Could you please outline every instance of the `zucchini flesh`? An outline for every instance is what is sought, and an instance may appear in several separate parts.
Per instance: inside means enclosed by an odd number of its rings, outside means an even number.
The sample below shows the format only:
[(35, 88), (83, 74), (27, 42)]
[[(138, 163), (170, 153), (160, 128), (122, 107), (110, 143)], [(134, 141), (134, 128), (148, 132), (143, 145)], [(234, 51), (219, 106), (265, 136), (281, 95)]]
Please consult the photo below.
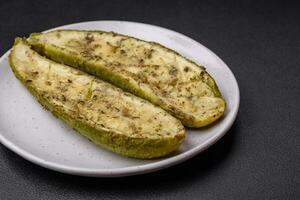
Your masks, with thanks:
[(9, 56), (10, 65), (15, 75), (26, 87), (37, 100), (49, 111), (96, 144), (112, 151), (126, 156), (138, 158), (152, 158), (164, 156), (178, 149), (185, 136), (185, 131), (180, 121), (173, 117), (163, 110), (142, 99), (125, 92), (118, 88), (110, 84), (78, 70), (62, 64), (56, 63), (41, 56), (31, 48), (25, 40), (17, 38)]
[(41, 34), (37, 33), (31, 34), (28, 40), (34, 47), (38, 51), (56, 61), (78, 68), (83, 71), (97, 76), (102, 79), (110, 82), (123, 89), (147, 100), (154, 104), (159, 106), (164, 109), (177, 118), (186, 126), (191, 127), (200, 127), (205, 126), (215, 121), (223, 115), (225, 110), (225, 102), (213, 78), (208, 74), (204, 68), (187, 59), (175, 52), (154, 42), (147, 42), (131, 37), (110, 32), (94, 31), (61, 30)]

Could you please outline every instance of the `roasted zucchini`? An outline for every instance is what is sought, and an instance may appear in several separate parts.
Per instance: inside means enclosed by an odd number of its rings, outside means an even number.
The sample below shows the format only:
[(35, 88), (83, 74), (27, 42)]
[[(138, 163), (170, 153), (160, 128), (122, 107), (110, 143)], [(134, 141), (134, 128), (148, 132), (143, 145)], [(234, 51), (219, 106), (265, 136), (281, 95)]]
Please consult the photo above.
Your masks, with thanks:
[(64, 63), (80, 69), (91, 74), (95, 75), (104, 80), (108, 81), (121, 88), (153, 103), (164, 109), (180, 120), (185, 126), (192, 127), (201, 127), (212, 123), (223, 115), (225, 108), (225, 103), (213, 78), (208, 74), (204, 68), (187, 59), (175, 52), (154, 42), (147, 42), (131, 37), (110, 32), (94, 31), (61, 30), (41, 34), (37, 33), (32, 34), (28, 40), (34, 47), (38, 51), (56, 61)]
[(182, 142), (185, 136), (185, 131), (183, 125), (175, 118), (162, 109), (151, 104), (151, 103), (124, 91), (110, 84), (71, 67), (56, 63), (40, 55), (31, 48), (25, 40), (17, 38), (9, 56), (10, 65), (15, 75), (27, 88), (36, 99), (49, 111), (95, 143), (103, 147), (112, 151), (126, 156), (140, 158), (151, 158), (164, 156), (176, 150)]

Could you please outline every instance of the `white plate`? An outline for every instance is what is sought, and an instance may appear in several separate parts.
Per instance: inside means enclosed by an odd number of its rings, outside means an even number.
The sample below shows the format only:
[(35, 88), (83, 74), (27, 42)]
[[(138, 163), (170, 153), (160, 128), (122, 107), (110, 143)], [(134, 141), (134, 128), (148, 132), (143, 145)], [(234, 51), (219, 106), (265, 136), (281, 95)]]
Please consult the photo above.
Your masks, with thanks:
[(196, 155), (213, 144), (223, 136), (233, 123), (237, 115), (239, 104), (239, 90), (237, 82), (233, 74), (225, 63), (211, 51), (199, 43), (184, 35), (161, 27), (139, 23), (120, 21), (93, 21), (62, 26), (54, 29), (86, 29), (112, 31), (132, 36), (146, 40), (158, 42), (176, 51), (199, 64), (205, 66), (207, 70), (215, 79), (227, 103), (227, 107), (224, 118), (220, 120), (210, 127), (199, 129), (187, 130), (187, 136), (183, 144), (180, 149), (176, 154), (166, 158), (151, 160), (140, 160), (123, 157), (100, 148), (96, 146), (44, 110), (14, 76), (8, 64), (8, 51), (0, 58), (0, 142), (8, 148), (28, 160), (41, 166), (54, 170), (66, 173), (86, 176), (109, 177), (127, 176), (151, 172), (171, 166), (184, 161)]

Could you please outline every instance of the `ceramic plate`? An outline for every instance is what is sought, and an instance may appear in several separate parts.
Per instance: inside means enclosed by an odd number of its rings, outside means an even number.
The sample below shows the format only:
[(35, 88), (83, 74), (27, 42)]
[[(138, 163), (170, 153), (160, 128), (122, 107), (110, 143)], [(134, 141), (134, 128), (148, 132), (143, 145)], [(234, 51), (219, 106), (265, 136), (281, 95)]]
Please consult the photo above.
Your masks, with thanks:
[(205, 66), (207, 70), (215, 79), (227, 103), (227, 108), (224, 117), (213, 125), (206, 128), (187, 130), (187, 137), (177, 153), (165, 158), (150, 160), (143, 160), (127, 158), (102, 149), (92, 143), (44, 110), (40, 105), (29, 93), (14, 76), (8, 64), (8, 52), (3, 55), (0, 60), (0, 140), (2, 144), (24, 158), (32, 162), (44, 167), (61, 172), (72, 174), (85, 176), (108, 177), (127, 176), (151, 172), (171, 166), (193, 157), (213, 144), (223, 136), (233, 123), (237, 115), (239, 104), (239, 90), (237, 82), (233, 74), (226, 64), (217, 56), (211, 51), (196, 41), (182, 34), (161, 27), (140, 23), (120, 21), (94, 21), (74, 24), (59, 27), (54, 29), (74, 29), (97, 30), (111, 31), (136, 37), (145, 40), (157, 42), (176, 51), (199, 64)]

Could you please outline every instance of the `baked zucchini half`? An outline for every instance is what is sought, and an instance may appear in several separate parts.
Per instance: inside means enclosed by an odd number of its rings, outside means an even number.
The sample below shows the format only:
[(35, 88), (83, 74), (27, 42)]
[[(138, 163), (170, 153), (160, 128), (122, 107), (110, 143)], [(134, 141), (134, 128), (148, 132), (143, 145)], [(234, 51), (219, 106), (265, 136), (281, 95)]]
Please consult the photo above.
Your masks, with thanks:
[(51, 61), (34, 51), (24, 39), (17, 38), (9, 56), (10, 65), (15, 75), (26, 87), (35, 98), (49, 111), (96, 144), (119, 154), (131, 157), (140, 158), (152, 158), (164, 156), (178, 149), (185, 136), (185, 131), (183, 125), (175, 118), (162, 109), (142, 99), (124, 91), (110, 84), (71, 67)]
[(200, 127), (205, 126), (215, 121), (223, 115), (225, 108), (225, 102), (213, 78), (206, 72), (205, 68), (198, 65), (175, 52), (157, 43), (145, 41), (131, 37), (110, 32), (94, 31), (64, 30), (58, 30), (42, 34), (38, 33), (31, 34), (28, 40), (36, 50), (54, 60), (77, 68), (88, 73), (92, 74), (150, 102), (161, 107), (180, 120), (185, 126), (192, 127)]

